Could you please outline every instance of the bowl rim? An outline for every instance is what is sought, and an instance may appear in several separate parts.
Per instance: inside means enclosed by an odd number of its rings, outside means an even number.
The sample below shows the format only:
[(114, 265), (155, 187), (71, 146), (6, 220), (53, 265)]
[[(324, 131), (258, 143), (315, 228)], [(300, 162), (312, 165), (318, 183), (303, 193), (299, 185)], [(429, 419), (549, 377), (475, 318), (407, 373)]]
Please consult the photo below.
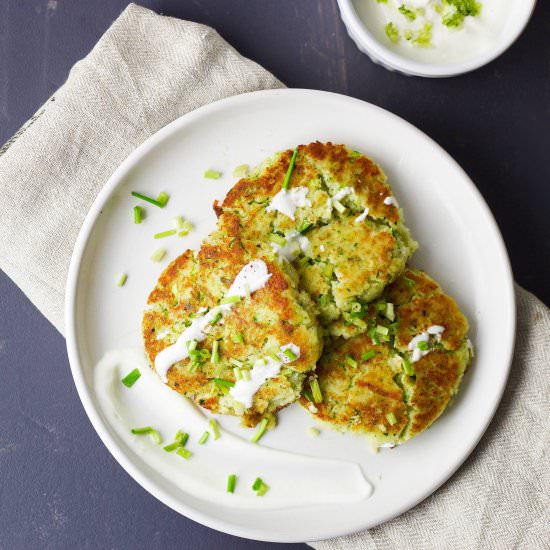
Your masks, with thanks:
[(536, 6), (537, 0), (520, 0), (520, 5), (525, 8), (521, 17), (517, 18), (511, 32), (504, 34), (504, 38), (494, 47), (483, 54), (465, 62), (457, 63), (426, 63), (413, 60), (392, 51), (374, 37), (357, 13), (353, 0), (337, 0), (343, 21), (353, 39), (361, 43), (367, 54), (374, 57), (373, 61), (378, 61), (388, 68), (410, 75), (437, 78), (455, 76), (473, 71), (489, 63), (501, 55), (512, 46), (526, 28)]

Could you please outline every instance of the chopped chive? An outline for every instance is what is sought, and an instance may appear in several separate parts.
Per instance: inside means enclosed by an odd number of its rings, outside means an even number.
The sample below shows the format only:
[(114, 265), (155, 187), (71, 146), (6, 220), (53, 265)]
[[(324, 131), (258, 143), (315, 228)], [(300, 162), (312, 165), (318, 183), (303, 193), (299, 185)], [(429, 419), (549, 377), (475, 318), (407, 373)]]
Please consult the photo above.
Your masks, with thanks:
[(137, 380), (141, 377), (141, 374), (138, 368), (135, 368), (122, 379), (121, 381), (125, 386), (129, 388), (133, 386)]
[(242, 372), (239, 367), (235, 367), (233, 370), (234, 374), (236, 380), (241, 380), (243, 379), (243, 375)]
[(352, 366), (350, 367), (356, 368), (358, 364), (356, 360), (349, 354), (347, 354), (346, 357), (346, 361), (347, 365)]
[(173, 218), (172, 218), (171, 222), (174, 229), (182, 229), (184, 226), (184, 221), (182, 217), (181, 216), (177, 216)]
[(157, 430), (149, 426), (142, 428), (135, 428), (130, 431), (136, 435), (149, 435), (153, 442), (158, 445), (162, 442), (162, 438)]
[(361, 357), (361, 361), (367, 361), (371, 359), (376, 355), (376, 351), (372, 350), (369, 350), (369, 351), (362, 354)]
[(290, 183), (290, 179), (293, 171), (296, 159), (298, 152), (298, 148), (296, 148), (293, 153), (282, 185), (282, 189), (287, 190)]
[(395, 319), (394, 303), (387, 303), (386, 306), (385, 315), (387, 319), (393, 322)]
[(233, 177), (238, 177), (242, 178), (247, 176), (249, 171), (249, 165), (247, 164), (243, 164), (238, 166), (233, 170), (232, 176), (233, 174)]
[(373, 327), (367, 331), (368, 336), (371, 338), (373, 344), (378, 345), (380, 344), (380, 341), (378, 336), (376, 332), (376, 327)]
[(198, 444), (202, 445), (205, 444), (209, 437), (210, 433), (211, 432), (205, 431), (201, 436), (199, 440), (198, 439)]
[(314, 378), (310, 381), (310, 386), (312, 393), (313, 398), (315, 403), (320, 403), (324, 400), (323, 399), (322, 393), (318, 382), (318, 379)]
[(163, 449), (167, 452), (172, 452), (180, 447), (181, 447), (180, 442), (178, 441), (174, 441), (174, 442), (170, 444), (163, 447)]
[(349, 156), (352, 158), (357, 158), (361, 156), (361, 153), (355, 150), (349, 153)]
[(243, 344), (244, 342), (244, 338), (242, 333), (240, 332), (237, 333), (232, 335), (231, 338), (234, 343), (238, 343)]
[(425, 351), (429, 350), (429, 346), (428, 342), (423, 341), (419, 341), (417, 344), (417, 348), (423, 351)]
[(402, 360), (402, 364), (404, 372), (409, 376), (413, 376), (415, 373), (414, 369), (411, 363), (408, 359), (408, 358), (403, 357)]
[(123, 273), (122, 273), (119, 278), (117, 282), (117, 286), (122, 287), (126, 283), (127, 279), (127, 274)]
[(215, 440), (219, 439), (221, 435), (217, 422), (214, 418), (209, 420), (209, 425), (212, 431), (214, 439)]
[(277, 234), (273, 233), (269, 235), (269, 240), (282, 247), (286, 246), (286, 242), (287, 242), (285, 238)]
[(226, 491), (229, 493), (234, 493), (236, 484), (237, 476), (234, 474), (232, 474), (228, 476), (227, 481), (227, 487)]
[(134, 224), (140, 224), (142, 223), (143, 215), (143, 211), (142, 207), (138, 206), (134, 206), (133, 210), (134, 220)]
[(276, 362), (280, 363), (281, 361), (281, 360), (278, 356), (278, 355), (273, 352), (270, 352), (266, 355)]
[(334, 207), (339, 213), (343, 213), (346, 209), (346, 208), (341, 202), (337, 200), (333, 200), (332, 203)]
[(188, 350), (189, 351), (194, 351), (196, 348), (198, 344), (198, 341), (195, 339), (191, 339), (193, 340), (189, 340), (186, 342), (186, 346)]
[(232, 358), (230, 360), (229, 358), (229, 363), (237, 367), (243, 367), (244, 363), (242, 361)]
[(210, 170), (211, 169), (204, 171), (204, 178), (207, 179), (219, 179), (221, 176), (222, 175), (220, 171)]
[(179, 441), (180, 446), (185, 446), (189, 438), (189, 434), (180, 430), (176, 433), (175, 439)]
[(163, 207), (166, 205), (169, 199), (169, 196), (164, 192), (162, 192), (158, 195), (157, 200), (162, 206)]
[(163, 249), (157, 249), (151, 256), (151, 260), (154, 262), (160, 262), (164, 257), (166, 253), (167, 252)]
[(219, 363), (220, 358), (219, 353), (219, 341), (215, 340), (212, 345), (212, 349), (211, 354), (210, 361), (213, 365)]
[(257, 443), (259, 440), (264, 434), (267, 428), (269, 421), (267, 418), (263, 418), (260, 423), (256, 432), (253, 436), (250, 441), (253, 443)]
[(266, 484), (262, 482), (262, 483), (259, 489), (256, 491), (256, 495), (258, 496), (262, 496), (269, 490), (269, 486)]
[(220, 321), (222, 317), (222, 313), (220, 312), (218, 312), (215, 316), (210, 322), (210, 325), (215, 325)]
[(230, 296), (223, 298), (220, 302), (221, 305), (228, 304), (230, 304), (238, 302), (241, 300), (241, 296), (235, 295), (237, 296)]
[(219, 387), (223, 389), (226, 389), (234, 386), (235, 384), (234, 382), (227, 380), (219, 378), (214, 378), (213, 380), (215, 384)]
[(304, 234), (310, 230), (313, 226), (313, 224), (308, 222), (303, 222), (299, 228), (299, 230), (298, 228), (299, 233)]
[(163, 232), (157, 233), (154, 236), (155, 240), (156, 239), (164, 238), (170, 236), (175, 235), (177, 231), (174, 229), (170, 230), (168, 230)]
[(164, 208), (164, 207), (166, 203), (164, 203), (160, 200), (156, 200), (152, 198), (137, 192), (131, 192), (131, 195), (142, 200), (150, 203), (160, 208)]
[(392, 412), (386, 414), (386, 418), (388, 422), (390, 425), (391, 426), (395, 425), (397, 422), (397, 420), (394, 413)]
[(291, 349), (285, 349), (283, 352), (283, 353), (290, 361), (294, 361), (299, 358), (298, 357)]
[(388, 328), (381, 325), (377, 325), (376, 328), (376, 333), (386, 336), (389, 334), (389, 330)]
[(192, 456), (193, 453), (187, 449), (183, 447), (180, 447), (176, 452), (176, 454), (187, 460), (188, 459)]
[(184, 221), (180, 232), (179, 230), (178, 236), (183, 237), (181, 236), (186, 236), (190, 231), (194, 229), (194, 227), (192, 223), (188, 221)]
[(309, 402), (313, 402), (313, 398), (311, 394), (308, 390), (304, 389), (303, 388), (303, 392), (302, 392), (304, 396)]
[(263, 483), (262, 479), (258, 477), (254, 482), (252, 486), (252, 490), (255, 491), (256, 491), (260, 488)]

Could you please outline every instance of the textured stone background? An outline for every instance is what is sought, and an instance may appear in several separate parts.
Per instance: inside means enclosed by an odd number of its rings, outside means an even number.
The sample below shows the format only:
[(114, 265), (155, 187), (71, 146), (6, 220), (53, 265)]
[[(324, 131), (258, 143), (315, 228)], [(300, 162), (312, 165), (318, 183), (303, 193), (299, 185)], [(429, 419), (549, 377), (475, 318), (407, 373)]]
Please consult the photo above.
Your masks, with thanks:
[[(290, 87), (315, 88), (347, 94), (387, 108), (419, 127), (449, 151), (473, 179), (491, 207), (507, 243), (517, 281), (550, 304), (550, 270), (550, 107), (550, 3), (539, 2), (529, 27), (516, 44), (498, 60), (473, 74), (445, 80), (412, 79), (383, 70), (357, 51), (340, 21), (335, 0), (147, 0), (140, 3), (165, 14), (212, 25), (243, 54), (262, 64)], [(276, 546), (227, 536), (201, 526), (176, 514), (147, 494), (114, 461), (93, 430), (78, 399), (69, 370), (64, 341), (12, 283), (0, 271), (0, 549), (59, 548), (114, 548), (265, 549)], [(53, 91), (63, 83), (73, 63), (85, 55), (128, 3), (124, 0), (0, 0), (0, 143), (5, 142)], [(289, 549), (307, 548), (303, 545), (288, 545)]]

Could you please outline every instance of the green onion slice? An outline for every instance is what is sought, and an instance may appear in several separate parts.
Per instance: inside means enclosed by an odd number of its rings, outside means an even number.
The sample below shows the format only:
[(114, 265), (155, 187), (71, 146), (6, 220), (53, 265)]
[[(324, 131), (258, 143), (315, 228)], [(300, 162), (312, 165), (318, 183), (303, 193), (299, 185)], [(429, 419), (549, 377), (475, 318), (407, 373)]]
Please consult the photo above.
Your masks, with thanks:
[(209, 437), (210, 433), (209, 431), (205, 431), (201, 436), (199, 440), (198, 439), (198, 444), (202, 445), (205, 444)]
[(193, 453), (187, 449), (186, 450), (183, 446), (176, 451), (176, 454), (187, 460), (188, 459), (192, 456)]
[(403, 357), (402, 360), (403, 369), (405, 373), (409, 376), (413, 376), (415, 373), (413, 366), (409, 360), (408, 359), (408, 358)]
[(221, 435), (217, 421), (214, 419), (210, 419), (209, 421), (209, 425), (212, 431), (214, 439), (215, 440), (219, 439)]
[(298, 356), (290, 349), (285, 349), (283, 352), (283, 353), (290, 361), (294, 361), (298, 359)]
[(423, 341), (419, 341), (417, 344), (417, 348), (423, 351), (427, 351), (429, 349), (429, 345), (428, 342)]
[(354, 368), (356, 368), (358, 364), (356, 360), (349, 354), (347, 354), (346, 357), (346, 364)]
[(140, 224), (142, 223), (143, 215), (143, 211), (142, 207), (138, 206), (134, 206), (133, 210), (134, 220), (134, 224)]
[(249, 171), (249, 165), (247, 164), (243, 164), (238, 166), (233, 170), (232, 176), (233, 174), (233, 177), (238, 177), (242, 178), (247, 176)]
[(176, 229), (171, 229), (173, 230), (169, 230), (162, 232), (154, 234), (154, 238), (157, 239), (159, 239), (174, 235), (177, 233)]
[(215, 316), (210, 322), (210, 325), (215, 325), (221, 320), (222, 316), (223, 316), (221, 312), (218, 312)]
[(397, 420), (394, 413), (392, 412), (386, 414), (386, 418), (388, 422), (390, 425), (391, 426), (395, 425), (397, 422)]
[(130, 431), (136, 435), (149, 435), (153, 442), (158, 445), (162, 443), (162, 438), (159, 432), (155, 429), (149, 426), (141, 428), (135, 428)]
[(262, 482), (261, 486), (259, 488), (256, 492), (257, 497), (258, 496), (262, 496), (269, 490), (269, 486), (266, 484)]
[(166, 202), (162, 202), (163, 197), (161, 197), (162, 193), (160, 194), (158, 199), (154, 199), (152, 198), (137, 192), (131, 192), (131, 195), (142, 200), (150, 203), (160, 208), (164, 208), (166, 204)]
[(362, 354), (361, 356), (361, 360), (363, 361), (367, 361), (371, 359), (376, 355), (376, 351), (372, 350), (369, 350), (369, 351)]
[(282, 247), (286, 246), (286, 239), (280, 235), (273, 233), (269, 235), (269, 240)]
[(253, 443), (257, 443), (259, 440), (264, 434), (267, 428), (269, 421), (267, 418), (263, 418), (260, 423), (258, 428), (256, 432), (253, 436), (250, 441)]
[(313, 224), (308, 222), (303, 222), (299, 228), (299, 230), (298, 228), (299, 233), (304, 234), (308, 232), (313, 226)]
[(232, 474), (228, 476), (227, 483), (227, 492), (230, 493), (234, 493), (236, 484), (237, 476), (234, 474)]
[(235, 384), (235, 383), (231, 381), (219, 378), (214, 378), (213, 380), (215, 384), (219, 387), (223, 389), (232, 388)]
[(243, 344), (244, 342), (244, 337), (242, 333), (240, 332), (237, 333), (232, 335), (231, 338), (234, 343), (238, 343)]
[(157, 200), (162, 206), (163, 207), (166, 205), (169, 199), (169, 196), (164, 192), (162, 192), (158, 195)]
[(209, 169), (204, 172), (204, 178), (207, 179), (219, 179), (221, 176), (222, 175), (220, 171), (217, 171)]
[(236, 295), (234, 296), (230, 296), (223, 298), (220, 302), (221, 305), (228, 304), (230, 304), (238, 302), (241, 300), (241, 296)]
[(117, 282), (117, 286), (122, 287), (126, 283), (127, 279), (127, 274), (123, 273), (122, 273), (119, 278)]
[(151, 256), (151, 260), (154, 262), (160, 262), (164, 257), (166, 253), (167, 252), (163, 249), (157, 249)]
[(290, 183), (290, 179), (293, 171), (296, 159), (298, 152), (298, 148), (296, 148), (293, 153), (283, 182), (282, 189), (287, 190)]
[(125, 386), (129, 388), (133, 386), (137, 380), (141, 377), (141, 374), (138, 368), (135, 368), (122, 379), (121, 381)]
[(232, 358), (230, 360), (229, 358), (229, 363), (235, 366), (240, 368), (244, 366), (244, 364), (242, 361)]
[(258, 477), (259, 478), (256, 478), (252, 486), (252, 490), (255, 491), (256, 491), (260, 488), (263, 483), (262, 479)]
[(219, 363), (220, 359), (219, 350), (219, 341), (215, 340), (212, 345), (212, 349), (211, 354), (210, 361), (213, 365)]
[(322, 392), (321, 391), (318, 380), (317, 378), (313, 378), (310, 382), (310, 385), (312, 393), (313, 398), (315, 403), (321, 403), (323, 400)]

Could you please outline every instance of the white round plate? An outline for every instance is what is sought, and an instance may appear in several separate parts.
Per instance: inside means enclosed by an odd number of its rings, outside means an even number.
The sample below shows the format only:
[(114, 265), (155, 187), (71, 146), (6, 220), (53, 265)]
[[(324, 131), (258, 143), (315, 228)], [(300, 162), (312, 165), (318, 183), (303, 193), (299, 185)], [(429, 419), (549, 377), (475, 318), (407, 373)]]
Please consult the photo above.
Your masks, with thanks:
[[(99, 194), (86, 219), (78, 239), (70, 267), (66, 301), (67, 346), (74, 379), (87, 414), (107, 448), (132, 477), (158, 499), (184, 515), (210, 527), (241, 537), (280, 542), (313, 541), (347, 534), (384, 523), (418, 504), (449, 478), (473, 450), (491, 420), (503, 392), (511, 362), (515, 332), (515, 306), (512, 275), (501, 236), (490, 211), (471, 180), (445, 151), (412, 125), (376, 106), (340, 95), (310, 90), (270, 90), (232, 97), (201, 108), (178, 119), (150, 138), (124, 161)], [(222, 198), (235, 180), (230, 176), (235, 166), (246, 163), (253, 166), (276, 151), (316, 140), (343, 143), (368, 155), (381, 164), (405, 213), (407, 224), (421, 246), (411, 262), (431, 274), (454, 297), (471, 322), (471, 338), (478, 354), (453, 405), (427, 432), (401, 447), (372, 454), (362, 438), (323, 430), (319, 438), (310, 438), (306, 432), (313, 421), (297, 404), (281, 412), (279, 426), (260, 441), (265, 447), (358, 464), (374, 489), (372, 497), (353, 502), (329, 502), (270, 508), (270, 492), (263, 497), (261, 506), (245, 509), (229, 505), (222, 486), (219, 502), (201, 498), (185, 490), (188, 475), (183, 461), (178, 486), (150, 467), (109, 422), (94, 391), (94, 367), (108, 349), (141, 346), (140, 322), (146, 298), (161, 270), (185, 248), (198, 246), (202, 238), (215, 227), (212, 200)], [(132, 189), (154, 196), (164, 190), (172, 196), (166, 210), (148, 207), (146, 221), (137, 227), (132, 221), (132, 207), (139, 202), (129, 196)], [(188, 237), (153, 240), (153, 234), (170, 227), (170, 218), (181, 214), (197, 227)], [(149, 261), (150, 254), (161, 246), (169, 251), (161, 265)], [(204, 180), (202, 174), (207, 169), (221, 170), (223, 177), (218, 180)], [(221, 419), (223, 428), (241, 436), (236, 421)], [(122, 289), (115, 285), (119, 272), (128, 272), (128, 281)], [(207, 452), (215, 456), (216, 446), (210, 445)]]

